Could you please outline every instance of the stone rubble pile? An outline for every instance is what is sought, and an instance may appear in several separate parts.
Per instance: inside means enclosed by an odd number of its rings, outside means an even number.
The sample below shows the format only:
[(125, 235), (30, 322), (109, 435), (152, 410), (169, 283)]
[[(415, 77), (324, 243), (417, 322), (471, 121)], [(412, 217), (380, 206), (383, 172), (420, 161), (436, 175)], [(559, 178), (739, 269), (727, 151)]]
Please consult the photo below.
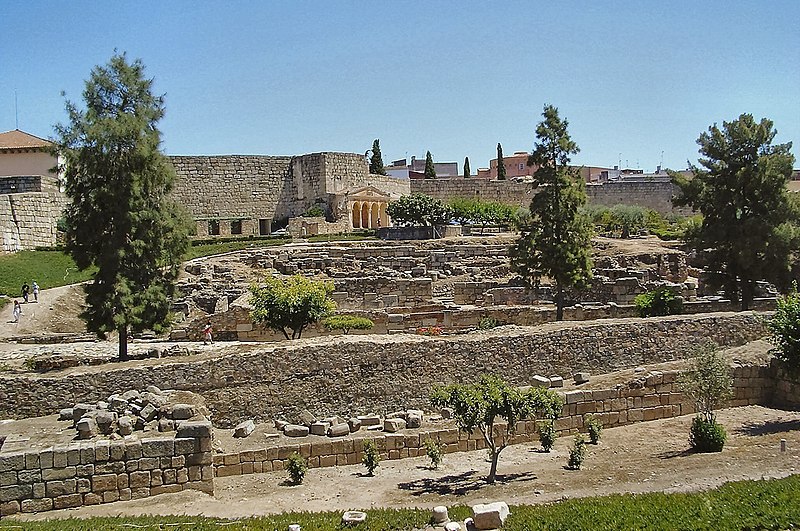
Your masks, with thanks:
[(62, 409), (59, 414), (59, 421), (71, 421), (76, 430), (78, 439), (91, 439), (99, 435), (106, 436), (113, 439), (130, 435), (135, 431), (153, 431), (166, 432), (175, 431), (180, 422), (190, 420), (208, 420), (209, 415), (205, 407), (184, 403), (170, 403), (170, 392), (151, 385), (143, 391), (129, 390), (123, 393), (110, 395), (106, 400), (95, 403), (77, 403), (73, 407)]

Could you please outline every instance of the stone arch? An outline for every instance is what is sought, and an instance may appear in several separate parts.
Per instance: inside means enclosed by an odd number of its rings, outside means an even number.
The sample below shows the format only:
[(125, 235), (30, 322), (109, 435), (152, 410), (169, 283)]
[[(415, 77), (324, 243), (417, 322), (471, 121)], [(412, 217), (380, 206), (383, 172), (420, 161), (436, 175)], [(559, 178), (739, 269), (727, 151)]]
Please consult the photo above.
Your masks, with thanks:
[(370, 228), (376, 228), (383, 225), (379, 222), (379, 203), (371, 203), (370, 210)]
[(360, 228), (369, 228), (370, 226), (369, 222), (370, 220), (369, 204), (365, 202), (361, 204), (361, 223)]
[(361, 204), (358, 202), (354, 202), (352, 206), (352, 228), (356, 229), (361, 227)]
[(390, 227), (390, 220), (388, 215), (387, 210), (388, 203), (384, 202), (380, 204), (379, 211), (379, 217), (382, 227)]

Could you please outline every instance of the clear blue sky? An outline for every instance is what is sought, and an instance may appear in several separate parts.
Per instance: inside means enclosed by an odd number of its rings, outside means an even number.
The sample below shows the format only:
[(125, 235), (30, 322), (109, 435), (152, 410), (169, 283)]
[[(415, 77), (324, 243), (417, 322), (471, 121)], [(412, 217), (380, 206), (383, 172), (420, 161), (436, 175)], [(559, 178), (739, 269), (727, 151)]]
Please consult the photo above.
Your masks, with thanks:
[(472, 169), (487, 166), (499, 141), (507, 154), (532, 148), (535, 128), (545, 103), (553, 103), (569, 121), (571, 134), (582, 150), (573, 160), (579, 164), (609, 166), (619, 163), (653, 171), (662, 158), (665, 166), (678, 169), (697, 159), (696, 139), (711, 123), (734, 119), (744, 112), (774, 120), (780, 142), (795, 141), (794, 155), (800, 152), (800, 1), (769, 1), (491, 2), (479, 1), (406, 2), (284, 1), (255, 2), (149, 1), (111, 2), (4, 0), (0, 12), (0, 131), (15, 128), (14, 92), (18, 92), (19, 128), (44, 137), (53, 135), (53, 123), (65, 120), (63, 90), (69, 99), (80, 100), (84, 81), (94, 65), (107, 62), (115, 49), (143, 60), (157, 92), (166, 94), (167, 115), (161, 124), (166, 154), (298, 154), (321, 151), (365, 152), (380, 137), (385, 162), (431, 151), (437, 161), (470, 161)]

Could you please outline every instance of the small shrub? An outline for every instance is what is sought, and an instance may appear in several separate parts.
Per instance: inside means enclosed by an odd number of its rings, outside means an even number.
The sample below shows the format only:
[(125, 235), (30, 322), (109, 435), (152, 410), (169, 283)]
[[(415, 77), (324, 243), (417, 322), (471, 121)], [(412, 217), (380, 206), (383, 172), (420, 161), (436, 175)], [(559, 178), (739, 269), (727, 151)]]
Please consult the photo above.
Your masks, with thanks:
[(797, 283), (793, 282), (791, 290), (788, 294), (777, 299), (777, 306), (774, 316), (766, 322), (771, 335), (769, 341), (777, 347), (771, 351), (776, 357), (787, 365), (790, 370), (797, 371), (800, 367), (800, 295), (797, 290)]
[(325, 213), (323, 209), (319, 206), (313, 206), (302, 215), (304, 217), (324, 217)]
[(350, 330), (369, 330), (373, 328), (374, 322), (367, 318), (350, 315), (335, 315), (325, 319), (323, 322), (324, 327), (330, 331), (337, 330), (341, 330), (345, 335), (349, 334)]
[(424, 442), (426, 453), (431, 462), (431, 469), (437, 469), (441, 462), (443, 456), (440, 445), (438, 442), (428, 438)]
[(674, 294), (674, 293), (668, 286), (663, 286), (643, 294), (637, 295), (634, 300), (637, 311), (640, 317), (662, 316), (680, 314), (683, 312), (683, 306), (682, 299)]
[(583, 436), (579, 434), (575, 436), (573, 446), (570, 450), (567, 466), (571, 469), (576, 470), (580, 469), (586, 456), (586, 442)]
[(286, 467), (289, 474), (290, 480), (293, 484), (298, 485), (302, 483), (308, 469), (306, 461), (301, 455), (295, 452), (289, 456)]
[(421, 335), (432, 336), (440, 336), (442, 333), (442, 327), (434, 326), (429, 327), (422, 327), (417, 329), (417, 333)]
[(696, 416), (693, 420), (690, 435), (689, 442), (692, 449), (697, 452), (707, 453), (710, 452), (721, 452), (727, 439), (727, 434), (723, 426), (714, 420), (707, 420), (702, 416)]
[(545, 452), (550, 452), (558, 435), (553, 420), (539, 423), (538, 429), (539, 435), (539, 440)]
[(9, 371), (11, 370), (11, 366), (5, 362), (0, 362), (0, 372)]
[(597, 445), (601, 437), (602, 427), (602, 423), (595, 417), (591, 415), (588, 415), (585, 421), (585, 425), (587, 427), (590, 443)]
[(379, 465), (380, 459), (380, 455), (378, 451), (377, 446), (373, 440), (368, 439), (363, 442), (363, 456), (362, 463), (367, 469), (369, 476), (373, 476), (375, 470)]
[(501, 325), (498, 320), (494, 318), (490, 317), (484, 317), (479, 320), (478, 328), (481, 330), (488, 330)]

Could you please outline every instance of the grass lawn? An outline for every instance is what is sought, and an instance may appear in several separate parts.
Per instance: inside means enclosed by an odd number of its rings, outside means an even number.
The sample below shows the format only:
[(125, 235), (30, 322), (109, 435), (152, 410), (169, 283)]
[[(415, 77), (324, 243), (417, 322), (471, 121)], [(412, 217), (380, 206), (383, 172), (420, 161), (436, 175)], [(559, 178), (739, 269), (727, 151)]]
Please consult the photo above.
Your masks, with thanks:
[[(562, 530), (675, 530), (750, 530), (761, 529), (778, 530), (793, 529), (800, 525), (800, 476), (791, 476), (784, 479), (734, 482), (710, 491), (681, 494), (654, 493), (633, 495), (617, 495), (569, 500), (541, 505), (511, 506), (511, 513), (502, 531)], [(215, 529), (236, 530), (286, 530), (291, 523), (300, 524), (304, 531), (331, 531), (345, 529), (340, 525), (341, 512), (312, 513), (302, 512), (234, 520), (182, 516), (162, 517), (128, 517), (57, 520), (38, 522), (17, 522), (10, 520), (0, 521), (0, 528), (52, 531), (59, 530), (116, 530), (146, 528), (154, 529), (207, 530)], [(410, 530), (423, 527), (429, 522), (430, 510), (405, 509), (401, 510), (367, 510), (367, 523), (356, 528), (365, 531)], [(449, 507), (450, 519), (460, 521), (472, 514), (469, 506)]]
[[(45, 289), (82, 282), (92, 278), (94, 270), (79, 271), (72, 259), (61, 251), (55, 250), (37, 250), (35, 251), (24, 251), (0, 256), (0, 293), (12, 297), (21, 297), (21, 285), (26, 282), (30, 285), (35, 280), (41, 289)], [(189, 247), (184, 260), (190, 260), (196, 258), (251, 248), (260, 248), (285, 244), (291, 242), (290, 238), (271, 237), (267, 238), (243, 239), (214, 242), (207, 240), (199, 241)], [(319, 242), (330, 241), (375, 239), (371, 234), (344, 234), (340, 235), (326, 235), (309, 237), (310, 241)], [(4, 303), (0, 299), (0, 306)]]

